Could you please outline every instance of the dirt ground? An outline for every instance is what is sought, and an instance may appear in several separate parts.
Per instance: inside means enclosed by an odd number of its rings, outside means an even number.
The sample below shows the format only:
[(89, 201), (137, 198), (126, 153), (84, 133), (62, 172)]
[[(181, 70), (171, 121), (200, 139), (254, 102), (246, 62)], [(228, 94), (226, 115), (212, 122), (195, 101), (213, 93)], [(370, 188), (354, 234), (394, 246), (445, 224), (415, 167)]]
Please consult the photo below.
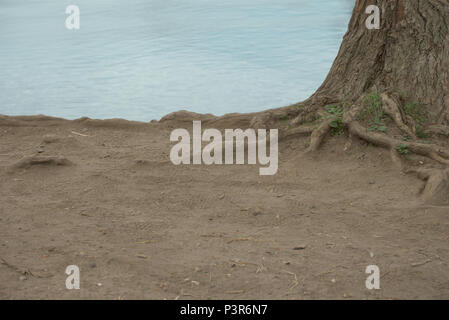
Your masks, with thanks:
[[(177, 125), (132, 123), (123, 120), (97, 121), (86, 119), (71, 121), (38, 116), (34, 117), (0, 117), (0, 299), (339, 299), (449, 299), (449, 207), (422, 205), (417, 196), (423, 183), (414, 176), (401, 174), (391, 161), (387, 151), (359, 142), (344, 150), (345, 137), (330, 137), (316, 155), (303, 155), (307, 139), (299, 136), (279, 144), (279, 172), (273, 176), (259, 176), (259, 165), (229, 165), (215, 166), (195, 165), (175, 166), (170, 161), (169, 133)], [(38, 153), (42, 156), (63, 156), (66, 162), (20, 166), (20, 158)], [(81, 276), (81, 290), (68, 290), (65, 286), (67, 265), (79, 265)], [(380, 290), (368, 290), (365, 286), (367, 265), (378, 265), (381, 273)]]

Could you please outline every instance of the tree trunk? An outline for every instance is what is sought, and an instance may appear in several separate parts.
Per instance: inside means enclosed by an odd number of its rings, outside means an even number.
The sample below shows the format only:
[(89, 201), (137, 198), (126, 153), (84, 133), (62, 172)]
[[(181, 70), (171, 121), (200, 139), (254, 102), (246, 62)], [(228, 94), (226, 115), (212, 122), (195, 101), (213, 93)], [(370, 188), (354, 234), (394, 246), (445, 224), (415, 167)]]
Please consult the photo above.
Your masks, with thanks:
[[(311, 134), (311, 140), (307, 152), (316, 152), (327, 133), (341, 134), (346, 130), (350, 136), (359, 138), (389, 150), (393, 161), (406, 173), (414, 173), (427, 182), (422, 194), (425, 201), (437, 204), (446, 204), (449, 199), (449, 32), (449, 0), (357, 0), (347, 31), (337, 57), (326, 79), (313, 96), (303, 103), (283, 109), (287, 116), (296, 116), (282, 136), (287, 137), (300, 134)], [(434, 162), (424, 167), (417, 167), (406, 157), (400, 156), (412, 153), (430, 158)], [(366, 22), (373, 13), (368, 7), (373, 5), (377, 6), (381, 22), (374, 28)]]
[[(375, 90), (379, 92), (393, 92), (403, 95), (407, 95), (412, 100), (425, 104), (435, 123), (448, 125), (449, 118), (449, 0), (357, 0), (347, 31), (337, 57), (325, 81), (312, 97), (312, 101), (317, 99), (328, 102), (349, 99), (353, 101), (371, 90)], [(365, 24), (369, 15), (365, 11), (369, 5), (377, 5), (380, 9), (380, 29), (368, 29)]]

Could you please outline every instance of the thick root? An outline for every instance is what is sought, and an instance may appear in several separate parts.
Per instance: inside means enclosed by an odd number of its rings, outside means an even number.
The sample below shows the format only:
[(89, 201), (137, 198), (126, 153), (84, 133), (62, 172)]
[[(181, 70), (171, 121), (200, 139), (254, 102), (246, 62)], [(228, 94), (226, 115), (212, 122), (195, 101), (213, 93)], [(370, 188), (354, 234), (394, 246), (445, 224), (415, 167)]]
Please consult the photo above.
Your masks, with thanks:
[[(417, 139), (416, 134), (416, 127), (414, 122), (411, 118), (406, 116), (402, 111), (398, 104), (393, 100), (395, 99), (390, 98), (386, 93), (381, 94), (382, 104), (383, 109), (386, 114), (395, 122), (399, 129), (415, 140)], [(410, 128), (406, 123), (410, 124)], [(406, 119), (406, 121), (403, 120)]]
[(423, 198), (426, 203), (437, 205), (447, 204), (449, 201), (449, 169), (444, 170), (430, 169), (417, 169), (413, 170), (409, 170), (409, 172), (417, 173), (418, 177), (426, 182), (426, 183), (421, 193)]
[(283, 132), (282, 138), (285, 138), (298, 135), (304, 135), (302, 134), (308, 135), (312, 134), (312, 133), (315, 129), (315, 127), (313, 126), (301, 126), (297, 127), (290, 129), (284, 133)]
[(428, 127), (427, 126), (426, 130), (432, 133), (442, 135), (448, 137), (449, 137), (449, 128), (448, 126), (440, 125), (432, 125)]
[(311, 135), (311, 139), (309, 148), (306, 151), (307, 153), (317, 151), (320, 146), (324, 138), (330, 130), (331, 128), (330, 124), (335, 120), (334, 118), (330, 118), (325, 120), (314, 130), (313, 131)]
[(398, 152), (395, 148), (391, 148), (393, 149), (390, 149), (390, 155), (393, 163), (402, 171), (404, 168), (402, 161)]
[(367, 141), (379, 146), (389, 149), (396, 149), (400, 145), (402, 145), (410, 151), (414, 153), (428, 157), (439, 162), (443, 164), (449, 165), (449, 150), (446, 150), (439, 146), (431, 144), (424, 144), (415, 142), (405, 141), (401, 141), (390, 137), (385, 134), (380, 133), (372, 132), (368, 130), (356, 121), (352, 121), (348, 126), (351, 133)]

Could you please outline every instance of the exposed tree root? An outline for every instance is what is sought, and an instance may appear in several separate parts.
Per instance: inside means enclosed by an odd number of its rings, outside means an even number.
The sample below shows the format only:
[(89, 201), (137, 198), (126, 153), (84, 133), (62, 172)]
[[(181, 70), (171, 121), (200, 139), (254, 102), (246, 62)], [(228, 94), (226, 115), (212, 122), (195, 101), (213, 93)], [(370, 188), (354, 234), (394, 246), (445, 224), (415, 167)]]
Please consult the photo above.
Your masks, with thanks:
[(399, 105), (394, 99), (387, 95), (388, 94), (382, 93), (381, 98), (383, 103), (382, 106), (384, 111), (396, 124), (400, 130), (401, 130), (413, 139), (417, 139), (415, 132), (416, 132), (416, 127), (414, 121), (411, 117), (406, 116), (405, 114), (399, 106)]
[[(396, 150), (397, 146), (402, 146), (411, 152), (428, 157), (443, 164), (449, 165), (449, 151), (437, 145), (431, 144), (426, 144), (410, 141), (404, 141), (392, 138), (385, 134), (371, 131), (364, 127), (357, 121), (354, 120), (347, 124), (349, 131), (352, 135), (356, 136), (375, 145), (386, 148), (390, 150)], [(307, 134), (311, 131), (311, 139), (310, 146), (307, 151), (308, 152), (316, 151), (320, 146), (324, 138), (330, 130), (330, 123), (336, 119), (331, 118), (324, 120), (315, 130), (311, 127), (300, 127), (288, 130), (284, 137), (296, 134)]]
[[(354, 105), (341, 116), (340, 121), (348, 130), (350, 137), (357, 137), (378, 146), (389, 150), (393, 163), (402, 171), (406, 173), (416, 173), (420, 179), (428, 181), (422, 191), (422, 195), (425, 201), (435, 204), (447, 203), (449, 200), (449, 168), (444, 170), (436, 169), (410, 169), (403, 164), (400, 153), (413, 153), (427, 157), (445, 165), (449, 165), (449, 150), (436, 144), (431, 144), (421, 143), (414, 141), (405, 141), (394, 138), (384, 133), (369, 130), (357, 121), (357, 116), (361, 110), (360, 106)], [(386, 94), (381, 94), (383, 110), (394, 122), (400, 130), (414, 140), (417, 140), (415, 121), (410, 117), (406, 115), (395, 99)], [(282, 136), (283, 138), (302, 134), (310, 134), (310, 145), (306, 152), (307, 153), (316, 151), (320, 146), (323, 140), (331, 129), (331, 123), (339, 118), (334, 117), (330, 117), (325, 119), (317, 126), (307, 126), (303, 125), (287, 130)], [(449, 136), (449, 127), (441, 125), (428, 126), (428, 131), (434, 133)], [(290, 124), (294, 125), (300, 123), (297, 118)]]
[(359, 137), (376, 145), (390, 149), (395, 149), (401, 145), (405, 148), (411, 152), (428, 157), (443, 164), (449, 165), (449, 150), (446, 150), (439, 146), (431, 144), (426, 144), (408, 141), (403, 141), (392, 138), (386, 135), (386, 134), (368, 131), (366, 128), (361, 125), (356, 121), (352, 121), (348, 126), (351, 133)]
[(446, 204), (449, 199), (449, 169), (442, 170), (432, 169), (412, 169), (407, 172), (416, 173), (421, 180), (427, 181), (421, 193), (423, 198), (427, 203), (436, 204)]
[(73, 163), (64, 157), (48, 156), (31, 155), (33, 156), (28, 156), (24, 157), (12, 166), (14, 167), (12, 168), (19, 169), (28, 168), (35, 165), (44, 165), (65, 166), (70, 165)]
[(396, 149), (392, 148), (391, 150), (390, 148), (390, 155), (393, 163), (402, 171), (404, 168), (402, 161), (398, 152)]
[(442, 135), (448, 137), (449, 137), (449, 128), (448, 126), (440, 125), (431, 125), (426, 128), (427, 131), (432, 133)]
[(285, 138), (298, 135), (306, 134), (312, 134), (312, 133), (315, 129), (315, 127), (313, 126), (301, 126), (290, 129), (283, 134), (282, 138)]
[(330, 130), (331, 129), (330, 124), (336, 119), (332, 118), (327, 118), (329, 119), (324, 120), (316, 129), (312, 131), (310, 145), (306, 152), (313, 152), (317, 150), (321, 144), (324, 138)]

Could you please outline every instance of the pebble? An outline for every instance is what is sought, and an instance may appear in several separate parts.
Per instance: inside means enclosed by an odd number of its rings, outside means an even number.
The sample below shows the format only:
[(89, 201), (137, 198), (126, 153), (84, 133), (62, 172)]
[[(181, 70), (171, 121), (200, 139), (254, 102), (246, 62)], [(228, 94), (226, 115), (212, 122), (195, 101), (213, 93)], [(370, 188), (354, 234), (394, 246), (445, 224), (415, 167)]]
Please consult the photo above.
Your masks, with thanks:
[(261, 214), (262, 214), (262, 210), (258, 207), (254, 207), (256, 208), (251, 208), (250, 211), (253, 216), (257, 216)]

